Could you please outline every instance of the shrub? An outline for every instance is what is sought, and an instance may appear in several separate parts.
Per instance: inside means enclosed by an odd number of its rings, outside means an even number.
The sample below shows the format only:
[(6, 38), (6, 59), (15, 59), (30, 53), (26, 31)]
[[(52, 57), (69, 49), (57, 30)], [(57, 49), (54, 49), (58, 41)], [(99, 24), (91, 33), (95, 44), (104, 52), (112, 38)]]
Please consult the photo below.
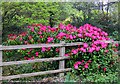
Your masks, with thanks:
[[(28, 31), (23, 33), (19, 35), (14, 35), (12, 34), (8, 35), (8, 40), (3, 44), (6, 45), (20, 45), (24, 44), (28, 45), (30, 44), (47, 43), (45, 44), (54, 43), (60, 43), (60, 41), (65, 41), (66, 43), (77, 42), (83, 42), (83, 45), (80, 45), (72, 47), (66, 47), (66, 52), (65, 56), (70, 56), (71, 58), (70, 62), (69, 60), (67, 66), (74, 68), (73, 69), (74, 74), (75, 74), (78, 76), (88, 77), (90, 73), (91, 74), (93, 73), (98, 74), (102, 74), (107, 75), (108, 71), (109, 73), (113, 73), (116, 72), (116, 68), (118, 68), (115, 66), (117, 62), (116, 63), (117, 56), (113, 56), (113, 52), (118, 50), (115, 48), (118, 47), (118, 44), (109, 43), (109, 44), (102, 41), (100, 40), (106, 40), (104, 41), (111, 40), (106, 32), (102, 31), (101, 29), (96, 27), (89, 24), (86, 24), (77, 28), (76, 27), (69, 24), (67, 25), (63, 25), (62, 23), (56, 28), (52, 27), (52, 28), (49, 26), (45, 26), (41, 24), (36, 24), (29, 26), (28, 27)], [(46, 58), (57, 56), (59, 55), (59, 48), (49, 47), (50, 48), (43, 47), (42, 48), (32, 49), (20, 49), (15, 52), (19, 53), (22, 57), (20, 59), (32, 60), (35, 58), (47, 57)], [(10, 55), (10, 53), (15, 53), (13, 52), (5, 52), (6, 55)], [(55, 66), (53, 67), (58, 68), (56, 64), (53, 65)]]

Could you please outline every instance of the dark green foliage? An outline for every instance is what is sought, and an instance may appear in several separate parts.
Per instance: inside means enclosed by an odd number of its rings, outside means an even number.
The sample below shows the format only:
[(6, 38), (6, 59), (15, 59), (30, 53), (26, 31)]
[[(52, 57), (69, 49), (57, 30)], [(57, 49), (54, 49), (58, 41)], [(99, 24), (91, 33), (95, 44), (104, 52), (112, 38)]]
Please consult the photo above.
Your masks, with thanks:
[(77, 14), (72, 15), (71, 20), (72, 18), (72, 22), (70, 22), (71, 24), (76, 26), (78, 27), (87, 23), (89, 23), (95, 26), (102, 28), (107, 32), (111, 34), (113, 31), (119, 31), (118, 20), (118, 13), (117, 8), (118, 4), (117, 2), (111, 3), (113, 2), (107, 4), (112, 4), (110, 5), (109, 6), (109, 12), (106, 10), (100, 10), (99, 4), (92, 3), (91, 1), (91, 3), (85, 2), (80, 3), (82, 2), (78, 3), (74, 3), (74, 8), (78, 10), (80, 12)]
[[(25, 30), (27, 30), (22, 28), (28, 25), (40, 23), (39, 24), (49, 25), (53, 27), (53, 26), (57, 25), (62, 21), (66, 19), (66, 17), (67, 17), (72, 13), (73, 13), (72, 9), (71, 11), (72, 5), (71, 3), (62, 3), (52, 2), (54, 3), (50, 2), (33, 2), (35, 3), (31, 2), (4, 2), (2, 5), (2, 10), (3, 14), (2, 12), (3, 24), (3, 37), (10, 33), (19, 33)], [(4, 37), (3, 40), (5, 39)]]

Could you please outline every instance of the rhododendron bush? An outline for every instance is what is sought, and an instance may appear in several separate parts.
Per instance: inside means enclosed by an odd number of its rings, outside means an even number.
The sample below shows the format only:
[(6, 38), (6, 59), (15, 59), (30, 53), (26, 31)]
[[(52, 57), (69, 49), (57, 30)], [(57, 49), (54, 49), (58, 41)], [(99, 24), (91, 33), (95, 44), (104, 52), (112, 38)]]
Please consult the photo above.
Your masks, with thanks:
[[(82, 75), (87, 76), (88, 73), (99, 73), (116, 72), (115, 67), (117, 56), (113, 56), (113, 52), (115, 51), (115, 52), (117, 51), (116, 46), (117, 48), (118, 44), (108, 43), (103, 42), (109, 40), (111, 40), (106, 32), (96, 27), (89, 24), (86, 24), (77, 28), (76, 27), (69, 24), (67, 25), (59, 24), (57, 28), (43, 25), (41, 24), (35, 24), (27, 27), (28, 31), (26, 32), (24, 32), (18, 35), (14, 35), (12, 34), (8, 35), (8, 39), (5, 43), (4, 41), (4, 45), (18, 45), (27, 44), (25, 45), (33, 44), (37, 44), (44, 43), (49, 44), (56, 43), (60, 43), (60, 41), (65, 41), (66, 43), (77, 42), (83, 42), (83, 45), (81, 45), (70, 47), (66, 47), (65, 56), (69, 56), (72, 58), (68, 61), (65, 62), (67, 62), (67, 66), (66, 64), (67, 68), (68, 66), (73, 68), (73, 72), (78, 75)], [(36, 58), (44, 58), (55, 57), (59, 56), (59, 48), (57, 47), (51, 47), (45, 48), (47, 47), (41, 47), (43, 48), (31, 49), (21, 49), (16, 51), (17, 54), (18, 52), (21, 56), (20, 59), (32, 60)], [(11, 54), (9, 53), (14, 53), (11, 51), (6, 51), (5, 53), (7, 56)], [(104, 41), (102, 41), (103, 39)], [(56, 66), (58, 66), (57, 64)]]

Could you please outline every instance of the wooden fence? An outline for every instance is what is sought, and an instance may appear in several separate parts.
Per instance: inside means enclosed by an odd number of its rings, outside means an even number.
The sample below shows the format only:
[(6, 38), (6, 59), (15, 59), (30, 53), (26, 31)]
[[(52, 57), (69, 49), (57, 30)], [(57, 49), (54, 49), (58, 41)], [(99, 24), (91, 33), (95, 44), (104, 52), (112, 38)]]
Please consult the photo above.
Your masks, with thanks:
[[(83, 45), (83, 43), (81, 42), (70, 43), (66, 43), (63, 41), (62, 41), (58, 44), (38, 44), (22, 45), (6, 46), (2, 46), (1, 44), (0, 49), (0, 81), (5, 80), (9, 80), (13, 79), (18, 78), (28, 77), (41, 75), (48, 74), (59, 73), (60, 78), (61, 77), (64, 76), (64, 72), (70, 71), (73, 69), (69, 68), (65, 68), (65, 59), (69, 59), (71, 57), (66, 57), (64, 56), (65, 52), (65, 47), (68, 46), (72, 46)], [(15, 61), (6, 62), (2, 62), (2, 50), (12, 50), (16, 49), (31, 48), (40, 48), (43, 47), (60, 47), (60, 50), (59, 57), (47, 58), (37, 59), (31, 60)], [(2, 67), (5, 66), (14, 65), (18, 65), (28, 63), (43, 62), (58, 61), (59, 59), (59, 69), (57, 70), (53, 70), (38, 72), (23, 74), (14, 75), (8, 76), (2, 76)], [(111, 43), (111, 41), (104, 41), (107, 43)], [(119, 41), (115, 41), (114, 43), (120, 43)]]

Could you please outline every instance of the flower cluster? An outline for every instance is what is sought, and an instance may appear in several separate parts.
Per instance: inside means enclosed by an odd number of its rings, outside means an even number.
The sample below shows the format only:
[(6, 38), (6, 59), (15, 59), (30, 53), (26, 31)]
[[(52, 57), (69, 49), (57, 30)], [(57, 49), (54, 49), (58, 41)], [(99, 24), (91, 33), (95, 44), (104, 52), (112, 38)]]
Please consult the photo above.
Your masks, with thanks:
[[(112, 50), (117, 51), (116, 48), (116, 47), (120, 46), (117, 44), (114, 45), (106, 43), (103, 41), (111, 40), (106, 32), (102, 31), (101, 29), (96, 27), (89, 24), (86, 24), (77, 28), (71, 24), (65, 25), (61, 23), (60, 23), (57, 28), (43, 25), (41, 24), (36, 24), (29, 26), (28, 27), (28, 31), (26, 32), (24, 32), (18, 35), (14, 35), (12, 34), (8, 35), (8, 39), (6, 43), (8, 45), (18, 45), (27, 44), (27, 45), (31, 44), (46, 43), (46, 44), (51, 43), (60, 43), (60, 41), (64, 41), (69, 43), (74, 42), (83, 42), (83, 45), (79, 45), (74, 47), (66, 47), (66, 52), (65, 56), (70, 56), (70, 57), (75, 60), (72, 60), (70, 62), (72, 61), (72, 66), (74, 66), (74, 69), (80, 71), (80, 70), (84, 71), (92, 68), (93, 71), (101, 71), (106, 72), (110, 66), (108, 65), (114, 62), (114, 58), (112, 56)], [(18, 52), (24, 56), (24, 59), (29, 60), (40, 57), (49, 57), (58, 56), (59, 54), (59, 48), (52, 48), (54, 47), (45, 48), (47, 47), (43, 47), (39, 49), (26, 49), (18, 50)], [(95, 66), (97, 67), (92, 67)]]

